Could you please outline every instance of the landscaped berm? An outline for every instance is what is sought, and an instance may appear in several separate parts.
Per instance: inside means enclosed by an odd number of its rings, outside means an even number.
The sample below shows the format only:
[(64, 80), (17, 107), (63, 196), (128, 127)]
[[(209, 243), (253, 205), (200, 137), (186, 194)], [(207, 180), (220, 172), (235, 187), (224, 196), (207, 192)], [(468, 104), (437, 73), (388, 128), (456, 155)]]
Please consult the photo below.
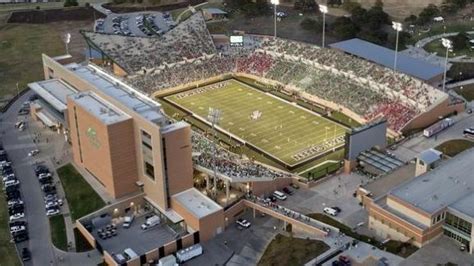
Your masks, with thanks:
[(66, 195), (70, 210), (72, 219), (74, 220), (78, 219), (99, 209), (105, 206), (105, 202), (101, 198), (93, 189), (76, 170), (73, 165), (69, 164), (58, 169), (57, 171)]
[(206, 122), (210, 109), (219, 109), (221, 113), (221, 118), (218, 125), (218, 129), (233, 138), (237, 138), (263, 153), (288, 166), (294, 166), (332, 151), (336, 148), (343, 146), (346, 128), (313, 112), (265, 92), (259, 90), (236, 80), (232, 79), (185, 91), (166, 97), (165, 99), (191, 114), (200, 120)]
[(329, 250), (329, 246), (322, 241), (317, 240), (305, 239), (283, 236), (285, 235), (277, 234), (267, 247), (258, 264), (260, 266), (287, 265), (303, 265), (323, 253)]

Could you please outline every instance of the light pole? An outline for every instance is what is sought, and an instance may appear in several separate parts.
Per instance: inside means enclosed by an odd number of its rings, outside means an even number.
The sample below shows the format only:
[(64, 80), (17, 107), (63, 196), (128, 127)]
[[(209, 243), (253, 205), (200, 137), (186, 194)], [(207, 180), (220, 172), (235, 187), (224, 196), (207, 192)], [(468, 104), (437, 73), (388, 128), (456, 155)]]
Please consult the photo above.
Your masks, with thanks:
[(446, 47), (445, 67), (444, 72), (443, 85), (442, 89), (444, 93), (445, 90), (446, 82), (447, 69), (447, 65), (448, 61), (449, 50), (452, 49), (452, 41), (446, 38), (442, 38), (442, 44), (445, 48)]
[(325, 17), (327, 12), (328, 14), (328, 7), (325, 5), (319, 5), (319, 9), (320, 11), (323, 15), (323, 22), (322, 39), (322, 48), (326, 47), (325, 46)]
[(279, 0), (271, 0), (271, 4), (275, 5), (274, 6), (274, 37), (276, 40), (277, 34), (277, 5), (279, 5)]
[(71, 38), (71, 34), (70, 33), (66, 33), (64, 36), (63, 40), (65, 44), (66, 52), (67, 56), (69, 53), (68, 46), (70, 42)]
[(216, 135), (216, 131), (215, 127), (219, 122), (221, 118), (221, 114), (222, 114), (221, 110), (209, 107), (209, 111), (208, 116), (208, 121), (211, 122), (212, 127), (213, 131), (213, 144), (214, 148), (213, 155), (213, 168), (214, 174), (213, 187), (213, 191), (214, 197), (217, 193), (217, 162), (216, 158), (217, 148)]
[(399, 38), (399, 32), (402, 31), (402, 24), (398, 22), (392, 21), (392, 27), (396, 32), (396, 44), (395, 51), (394, 68), (394, 74), (396, 73), (397, 65), (398, 48)]

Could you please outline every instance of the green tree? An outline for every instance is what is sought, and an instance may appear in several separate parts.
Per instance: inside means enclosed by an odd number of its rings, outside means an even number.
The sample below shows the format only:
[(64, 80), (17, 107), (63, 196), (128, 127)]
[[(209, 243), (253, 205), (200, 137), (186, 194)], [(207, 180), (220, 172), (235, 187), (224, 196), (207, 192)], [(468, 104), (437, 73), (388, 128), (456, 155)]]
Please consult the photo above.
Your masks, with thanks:
[(372, 30), (377, 30), (381, 28), (384, 24), (389, 24), (390, 20), (389, 19), (389, 15), (383, 11), (383, 9), (379, 6), (374, 6), (368, 10), (367, 13), (367, 21), (368, 25), (367, 26)]
[(374, 7), (382, 8), (382, 10), (384, 5), (382, 0), (376, 0), (375, 4), (374, 2)]
[(418, 24), (422, 25), (427, 23), (431, 21), (435, 16), (439, 16), (440, 15), (440, 11), (436, 5), (432, 4), (429, 5), (421, 11), (418, 17)]
[(469, 48), (469, 41), (470, 39), (466, 33), (467, 32), (461, 32), (456, 35), (450, 38), (453, 44), (454, 51), (455, 50), (463, 50)]
[(365, 24), (368, 20), (367, 10), (361, 7), (362, 6), (358, 6), (353, 9), (352, 8), (351, 16), (352, 14), (351, 18), (354, 23), (360, 26)]
[(341, 0), (327, 0), (327, 5), (332, 7), (335, 6), (339, 6), (343, 3), (342, 2)]
[(350, 13), (356, 8), (361, 8), (361, 7), (360, 3), (354, 2), (351, 0), (347, 0), (343, 2), (342, 7), (342, 8)]
[(366, 30), (362, 31), (356, 36), (367, 41), (381, 45), (385, 44), (387, 42), (388, 34), (382, 30)]
[(77, 0), (65, 0), (64, 5), (64, 7), (67, 7), (78, 6), (78, 4)]
[(297, 10), (304, 12), (312, 12), (319, 11), (318, 5), (317, 4), (315, 0), (295, 0), (294, 5), (294, 9)]
[(339, 38), (342, 39), (348, 39), (356, 37), (360, 30), (358, 26), (349, 18), (345, 17), (338, 17), (331, 26), (335, 35)]
[(405, 22), (409, 24), (415, 24), (418, 18), (417, 17), (417, 16), (412, 14), (412, 15), (409, 16), (404, 19), (404, 23)]

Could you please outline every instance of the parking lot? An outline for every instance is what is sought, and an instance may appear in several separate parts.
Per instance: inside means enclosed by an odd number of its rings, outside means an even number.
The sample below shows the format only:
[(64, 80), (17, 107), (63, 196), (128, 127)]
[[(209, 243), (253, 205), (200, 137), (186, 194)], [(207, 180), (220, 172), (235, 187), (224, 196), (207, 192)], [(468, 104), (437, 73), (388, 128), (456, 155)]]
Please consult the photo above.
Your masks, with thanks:
[(356, 227), (359, 223), (367, 221), (367, 213), (359, 204), (359, 203), (353, 195), (359, 185), (363, 182), (367, 182), (368, 178), (354, 173), (349, 175), (343, 174), (336, 177), (330, 178), (326, 181), (310, 189), (301, 188), (297, 190), (293, 189), (295, 193), (287, 198), (287, 200), (277, 202), (279, 204), (304, 214), (317, 213), (322, 213), (325, 207), (337, 207), (342, 210), (333, 218), (351, 227)]
[(168, 12), (156, 12), (138, 12), (122, 14), (110, 14), (104, 19), (96, 20), (95, 29), (98, 32), (128, 36), (145, 37), (149, 37), (162, 35), (174, 27), (176, 24)]
[(167, 243), (175, 239), (173, 231), (165, 224), (161, 224), (152, 228), (143, 231), (140, 227), (146, 220), (145, 215), (136, 217), (130, 227), (131, 228), (123, 228), (121, 222), (117, 223), (114, 219), (114, 225), (116, 222), (116, 235), (104, 239), (99, 236), (98, 230), (104, 230), (108, 225), (112, 224), (112, 216), (98, 217), (93, 219), (94, 229), (92, 233), (97, 242), (102, 246), (102, 248), (111, 254), (117, 254), (121, 253), (128, 248), (132, 248), (139, 256), (149, 251), (162, 246)]
[(226, 261), (228, 265), (255, 265), (260, 258), (269, 242), (273, 239), (276, 234), (282, 230), (283, 223), (277, 220), (267, 216), (258, 216), (254, 219), (252, 210), (248, 210), (240, 217), (249, 221), (252, 225), (246, 229), (233, 224), (227, 227), (225, 231), (209, 241), (201, 244), (205, 253), (183, 265), (197, 265), (201, 266), (214, 265), (224, 265)]
[[(32, 93), (29, 92), (22, 96), (10, 107), (8, 111), (0, 115), (1, 119), (1, 140), (10, 160), (15, 176), (19, 181), (19, 198), (23, 201), (25, 217), (19, 220), (25, 220), (28, 238), (16, 244), (20, 255), (24, 247), (31, 251), (32, 260), (24, 264), (31, 265), (33, 260), (35, 265), (58, 265), (60, 260), (68, 261), (72, 264), (79, 262), (84, 263), (91, 263), (98, 260), (98, 252), (90, 252), (89, 257), (85, 254), (71, 253), (60, 251), (54, 247), (51, 241), (51, 235), (49, 221), (46, 215), (46, 203), (44, 198), (45, 194), (41, 186), (47, 183), (56, 188), (57, 198), (63, 200), (64, 205), (57, 209), (65, 214), (66, 221), (71, 218), (66, 214), (70, 212), (64, 199), (64, 194), (55, 171), (55, 167), (68, 161), (67, 146), (63, 136), (43, 127), (40, 122), (33, 121), (27, 113), (20, 110), (25, 108), (24, 102), (28, 101)], [(33, 171), (38, 164), (44, 165), (44, 169), (48, 169), (51, 176), (43, 179), (41, 184), (39, 176)], [(34, 149), (39, 151), (35, 156), (28, 156)], [(18, 122), (24, 121), (24, 128), (20, 130)], [(66, 231), (72, 233), (72, 229)], [(55, 204), (50, 202), (50, 206)], [(69, 234), (67, 239), (71, 239)]]

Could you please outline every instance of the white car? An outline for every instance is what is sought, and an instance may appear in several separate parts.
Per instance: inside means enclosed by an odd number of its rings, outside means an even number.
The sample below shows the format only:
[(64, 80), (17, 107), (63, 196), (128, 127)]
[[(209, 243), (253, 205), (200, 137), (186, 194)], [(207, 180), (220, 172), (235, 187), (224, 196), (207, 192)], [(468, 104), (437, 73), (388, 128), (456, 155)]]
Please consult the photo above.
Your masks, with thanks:
[(276, 13), (277, 17), (284, 18), (288, 16), (288, 14), (284, 12), (281, 11)]
[(46, 214), (49, 218), (49, 216), (53, 216), (59, 214), (60, 212), (60, 210), (58, 209), (49, 209), (51, 210), (47, 210)]
[(58, 207), (59, 205), (60, 204), (56, 201), (48, 201), (47, 203), (46, 201), (45, 208), (48, 209), (54, 207)]
[(17, 213), (10, 216), (10, 221), (14, 221), (19, 219), (24, 218), (25, 214), (24, 216), (24, 213)]
[(9, 180), (4, 183), (5, 187), (14, 186), (19, 185), (20, 183), (20, 181), (16, 179), (11, 179), (13, 180)]
[(337, 216), (338, 212), (337, 210), (329, 207), (326, 207), (322, 210), (327, 214), (328, 214), (332, 216)]
[(236, 223), (239, 225), (245, 228), (249, 228), (251, 225), (252, 224), (248, 221), (244, 219), (238, 219), (237, 218)]
[(10, 228), (10, 233), (12, 234), (22, 231), (26, 230), (26, 227), (24, 226), (14, 226)]
[(29, 158), (30, 157), (32, 157), (38, 154), (39, 154), (40, 151), (37, 149), (35, 149), (31, 151), (28, 153)]
[(22, 205), (25, 203), (21, 200), (11, 200), (9, 201), (8, 202), (8, 207), (15, 205)]

